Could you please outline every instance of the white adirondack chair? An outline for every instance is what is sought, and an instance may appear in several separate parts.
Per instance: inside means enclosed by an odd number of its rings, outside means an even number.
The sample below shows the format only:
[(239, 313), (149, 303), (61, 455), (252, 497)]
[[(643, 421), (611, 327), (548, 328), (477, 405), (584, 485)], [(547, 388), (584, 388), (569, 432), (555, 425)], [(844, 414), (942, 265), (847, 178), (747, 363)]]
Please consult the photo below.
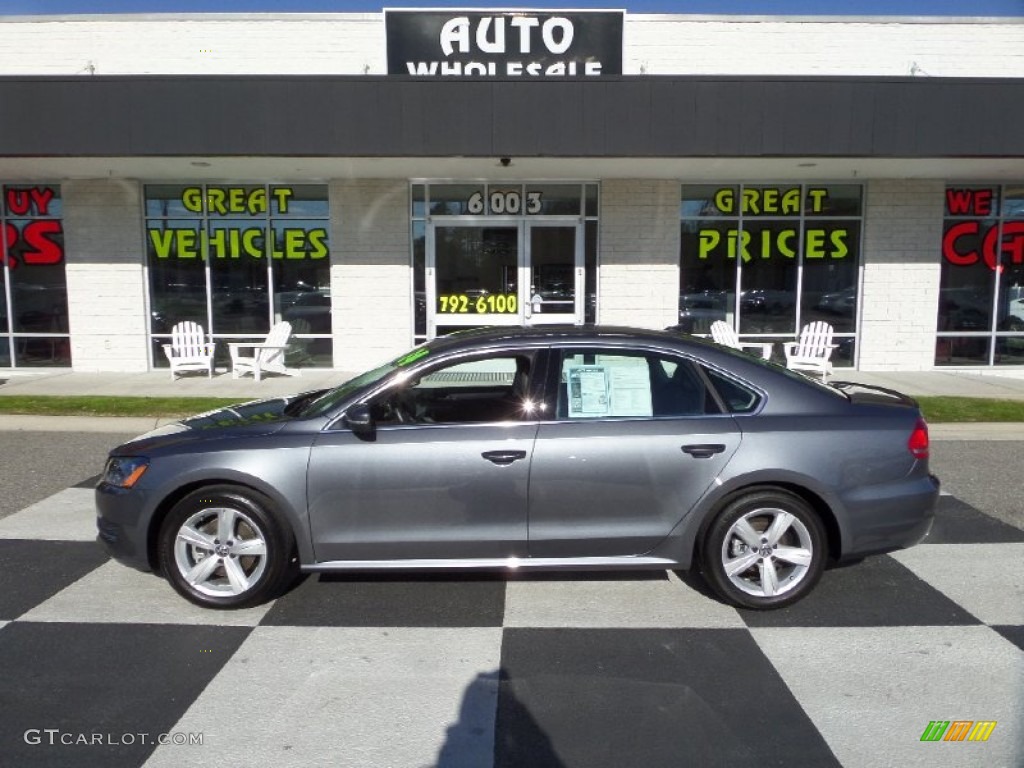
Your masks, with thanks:
[(711, 333), (714, 343), (740, 350), (748, 348), (757, 350), (763, 360), (768, 360), (771, 356), (773, 343), (753, 342), (749, 343), (740, 341), (733, 327), (724, 321), (718, 320), (711, 324)]
[(283, 321), (274, 325), (263, 342), (246, 342), (232, 343), (228, 344), (232, 365), (232, 378), (238, 378), (246, 373), (252, 373), (256, 381), (260, 381), (263, 373), (275, 373), (292, 376), (300, 374), (300, 370), (287, 368), (285, 364), (285, 356), (292, 327), (289, 322)]
[(215, 343), (208, 342), (203, 328), (200, 324), (190, 321), (182, 321), (172, 327), (171, 343), (162, 345), (170, 365), (172, 381), (176, 379), (177, 373), (185, 371), (207, 371), (208, 377), (212, 377)]
[(837, 345), (832, 343), (833, 327), (826, 322), (818, 321), (803, 326), (798, 342), (784, 342), (787, 369), (820, 373), (824, 382), (832, 371), (830, 356)]

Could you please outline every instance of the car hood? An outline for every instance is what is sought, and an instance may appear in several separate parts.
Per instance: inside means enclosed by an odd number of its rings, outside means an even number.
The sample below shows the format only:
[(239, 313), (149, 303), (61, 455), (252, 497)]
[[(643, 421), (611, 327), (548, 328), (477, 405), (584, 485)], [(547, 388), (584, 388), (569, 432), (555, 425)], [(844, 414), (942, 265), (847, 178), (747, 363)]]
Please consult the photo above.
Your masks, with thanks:
[(278, 431), (286, 424), (296, 419), (302, 403), (308, 402), (327, 390), (318, 390), (282, 397), (265, 399), (241, 403), (187, 417), (162, 426), (136, 437), (114, 450), (114, 454), (127, 445), (134, 452), (163, 448), (199, 440), (208, 440), (238, 436), (255, 436), (272, 434)]

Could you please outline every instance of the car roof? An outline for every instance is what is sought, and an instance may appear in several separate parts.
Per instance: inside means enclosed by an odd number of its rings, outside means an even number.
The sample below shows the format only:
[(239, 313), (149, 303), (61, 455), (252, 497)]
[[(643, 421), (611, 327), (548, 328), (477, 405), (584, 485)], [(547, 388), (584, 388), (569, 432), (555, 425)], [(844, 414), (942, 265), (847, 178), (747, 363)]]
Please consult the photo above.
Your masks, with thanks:
[(460, 331), (435, 339), (430, 345), (437, 350), (453, 350), (465, 347), (476, 347), (482, 344), (516, 342), (599, 341), (643, 341), (675, 344), (681, 341), (701, 341), (669, 332), (623, 326), (601, 325), (548, 325), (544, 326), (509, 326), (478, 328)]

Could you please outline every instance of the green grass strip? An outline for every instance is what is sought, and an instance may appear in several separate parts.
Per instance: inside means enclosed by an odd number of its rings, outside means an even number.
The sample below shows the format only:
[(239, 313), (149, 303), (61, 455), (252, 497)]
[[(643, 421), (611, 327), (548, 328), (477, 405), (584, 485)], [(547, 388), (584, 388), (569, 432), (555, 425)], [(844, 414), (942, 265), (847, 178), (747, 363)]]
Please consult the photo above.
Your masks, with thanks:
[(190, 398), (172, 397), (60, 396), (42, 396), (13, 395), (0, 397), (0, 413), (28, 415), (64, 416), (179, 417), (195, 414), (239, 403), (247, 398), (224, 398), (202, 397)]
[(916, 397), (922, 411), (928, 421), (932, 423), (1007, 422), (1024, 422), (1024, 400), (940, 396)]

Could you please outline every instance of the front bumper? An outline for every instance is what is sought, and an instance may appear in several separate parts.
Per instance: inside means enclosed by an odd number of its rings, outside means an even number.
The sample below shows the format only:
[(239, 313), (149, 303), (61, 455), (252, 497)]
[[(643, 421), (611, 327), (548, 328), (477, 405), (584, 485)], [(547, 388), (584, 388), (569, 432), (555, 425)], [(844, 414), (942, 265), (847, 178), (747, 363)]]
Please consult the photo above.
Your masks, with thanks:
[(141, 570), (153, 570), (149, 555), (148, 538), (148, 516), (142, 513), (146, 508), (146, 494), (136, 489), (127, 490), (102, 483), (96, 487), (95, 498), (97, 510), (97, 540), (114, 559)]

